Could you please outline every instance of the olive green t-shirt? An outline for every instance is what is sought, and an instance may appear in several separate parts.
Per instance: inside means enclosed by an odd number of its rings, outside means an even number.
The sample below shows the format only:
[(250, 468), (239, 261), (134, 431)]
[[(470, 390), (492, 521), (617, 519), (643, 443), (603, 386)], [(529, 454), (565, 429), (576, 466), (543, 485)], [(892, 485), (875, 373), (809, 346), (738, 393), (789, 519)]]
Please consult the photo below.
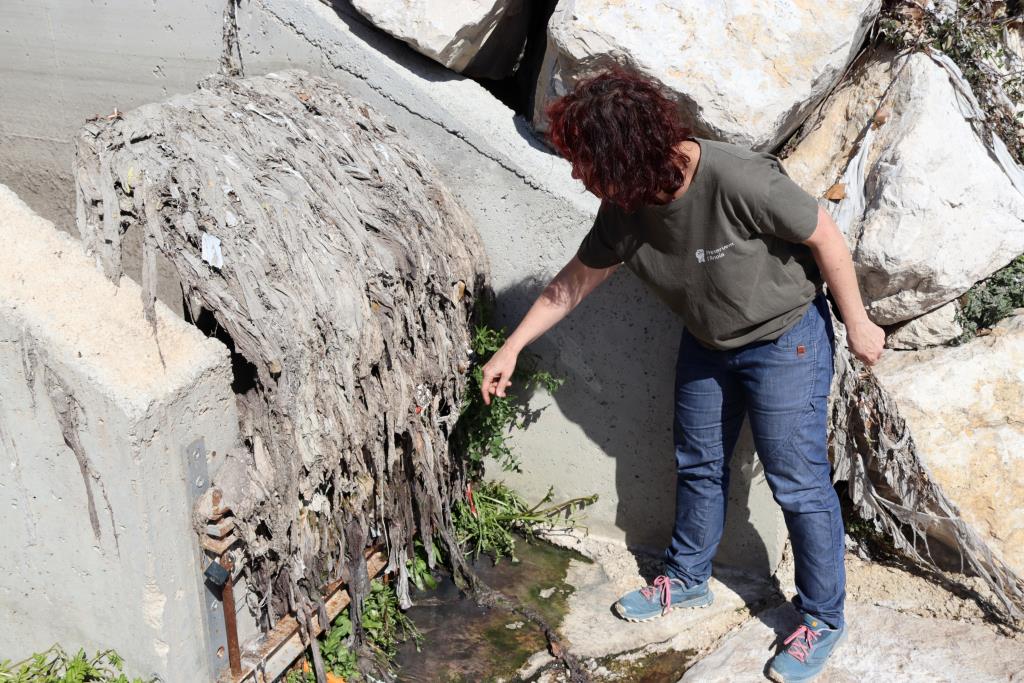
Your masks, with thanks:
[(802, 244), (816, 229), (818, 203), (787, 176), (777, 157), (721, 142), (697, 139), (702, 152), (690, 186), (683, 195), (664, 205), (645, 205), (631, 214), (608, 202), (603, 201), (594, 224), (579, 248), (578, 257), (588, 267), (603, 268), (623, 262), (682, 318), (689, 332), (706, 346), (716, 349), (733, 349), (752, 342), (775, 340), (799, 320), (820, 288), (821, 277), (809, 248)]

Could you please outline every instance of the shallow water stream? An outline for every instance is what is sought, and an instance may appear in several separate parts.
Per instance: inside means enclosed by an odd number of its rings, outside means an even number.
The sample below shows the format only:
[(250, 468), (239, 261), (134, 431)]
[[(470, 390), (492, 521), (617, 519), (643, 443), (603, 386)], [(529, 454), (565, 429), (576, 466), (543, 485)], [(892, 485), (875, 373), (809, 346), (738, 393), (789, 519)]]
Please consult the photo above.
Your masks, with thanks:
[[(451, 580), (445, 576), (435, 590), (413, 593), (415, 605), (407, 613), (424, 635), (424, 642), (419, 653), (412, 642), (406, 642), (399, 649), (397, 660), (399, 680), (420, 683), (492, 683), (517, 681), (516, 673), (533, 654), (547, 650), (547, 641), (539, 628), (516, 613), (500, 608), (486, 608), (463, 596)], [(516, 548), (518, 562), (503, 561), (496, 565), (486, 558), (479, 559), (473, 566), (486, 584), (541, 615), (546, 622), (557, 630), (568, 608), (573, 587), (565, 581), (571, 561), (591, 562), (578, 553), (541, 542), (530, 543), (520, 540)], [(670, 651), (654, 654), (624, 653), (582, 663), (597, 677), (639, 683), (659, 683), (678, 680), (692, 661), (693, 651)]]
[[(419, 653), (410, 641), (400, 647), (397, 659), (400, 680), (421, 683), (452, 683), (514, 680), (514, 674), (531, 655), (547, 648), (546, 639), (538, 627), (515, 613), (504, 609), (482, 607), (464, 596), (448, 577), (443, 577), (435, 590), (413, 593), (414, 606), (407, 613), (424, 635), (425, 640)], [(495, 565), (487, 557), (475, 561), (474, 568), (486, 584), (536, 611), (552, 626), (557, 626), (567, 608), (567, 599), (573, 588), (564, 581), (571, 560), (589, 561), (576, 553), (544, 543), (528, 543), (519, 540), (516, 549), (518, 563), (506, 559)]]

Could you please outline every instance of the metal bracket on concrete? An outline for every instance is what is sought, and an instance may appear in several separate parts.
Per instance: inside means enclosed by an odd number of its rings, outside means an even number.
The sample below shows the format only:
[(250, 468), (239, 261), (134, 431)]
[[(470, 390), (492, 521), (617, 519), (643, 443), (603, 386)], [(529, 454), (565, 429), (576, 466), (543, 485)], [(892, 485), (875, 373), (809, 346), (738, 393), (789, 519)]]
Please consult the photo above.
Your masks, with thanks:
[[(216, 674), (226, 666), (227, 636), (219, 589), (206, 580), (203, 574), (205, 566), (201, 566), (196, 569), (204, 586), (203, 601), (204, 625), (207, 636), (210, 670)], [(199, 438), (187, 446), (184, 450), (186, 465), (187, 488), (189, 500), (189, 509), (193, 509), (198, 499), (211, 485), (204, 438)], [(204, 565), (209, 559), (204, 551), (202, 559)]]

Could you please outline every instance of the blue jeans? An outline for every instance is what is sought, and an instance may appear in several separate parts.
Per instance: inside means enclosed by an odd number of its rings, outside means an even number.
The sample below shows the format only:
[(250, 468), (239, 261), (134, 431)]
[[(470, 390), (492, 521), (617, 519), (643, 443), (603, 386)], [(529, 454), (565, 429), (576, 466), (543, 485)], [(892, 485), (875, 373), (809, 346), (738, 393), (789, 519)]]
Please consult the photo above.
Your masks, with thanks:
[(684, 330), (677, 365), (674, 437), (677, 466), (676, 521), (671, 543), (665, 553), (666, 573), (691, 585), (706, 580), (723, 531), (729, 487), (729, 461), (745, 416), (749, 417), (756, 448), (775, 500), (783, 510), (794, 553), (798, 608), (837, 628), (842, 626), (845, 594), (844, 530), (839, 501), (832, 485), (826, 443), (827, 402), (833, 370), (834, 337), (827, 302), (820, 294), (799, 322), (775, 341), (754, 343), (726, 352), (707, 349)]

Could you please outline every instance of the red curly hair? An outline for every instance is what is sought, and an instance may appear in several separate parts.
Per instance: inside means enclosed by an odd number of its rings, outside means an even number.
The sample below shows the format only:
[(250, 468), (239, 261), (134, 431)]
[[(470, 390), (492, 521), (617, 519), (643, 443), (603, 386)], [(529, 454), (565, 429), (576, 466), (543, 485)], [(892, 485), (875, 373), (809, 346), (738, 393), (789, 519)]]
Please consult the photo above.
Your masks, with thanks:
[(659, 194), (673, 194), (684, 182), (684, 170), (691, 160), (676, 149), (679, 143), (691, 137), (691, 131), (681, 121), (676, 104), (664, 94), (658, 83), (617, 67), (579, 82), (571, 93), (554, 101), (546, 110), (550, 124), (549, 139), (558, 152), (573, 164), (575, 177), (579, 177), (587, 188), (600, 197), (631, 212), (643, 204), (660, 203)]

